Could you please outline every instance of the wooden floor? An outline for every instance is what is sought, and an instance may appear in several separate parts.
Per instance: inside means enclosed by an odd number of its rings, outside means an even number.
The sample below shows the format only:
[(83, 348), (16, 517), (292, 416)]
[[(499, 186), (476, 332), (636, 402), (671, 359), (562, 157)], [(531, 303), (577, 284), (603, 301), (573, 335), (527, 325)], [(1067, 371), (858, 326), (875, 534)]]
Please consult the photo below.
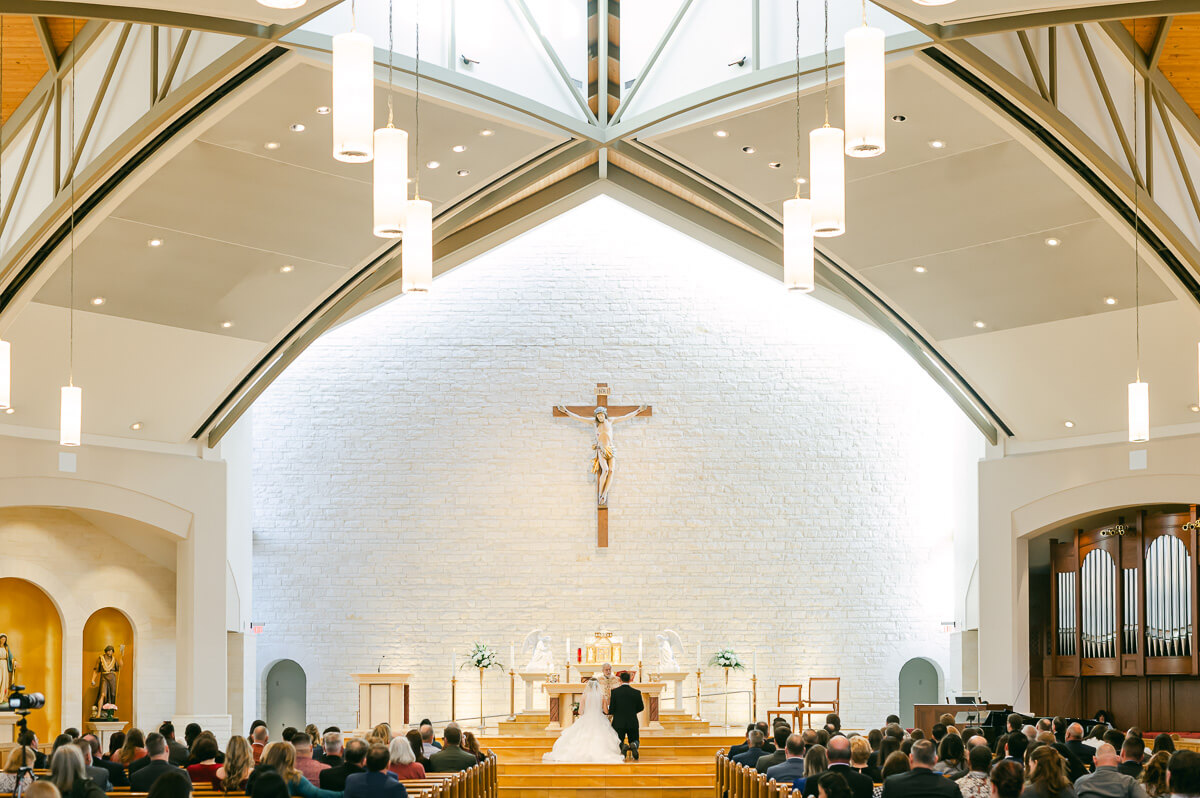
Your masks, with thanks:
[(557, 737), (555, 733), (531, 730), (516, 734), (489, 735), (479, 740), (483, 746), (496, 752), (499, 763), (499, 786), (501, 798), (623, 798), (710, 798), (714, 788), (714, 756), (718, 750), (742, 742), (744, 736), (724, 734), (718, 729), (708, 730), (701, 727), (692, 733), (668, 731), (642, 734), (639, 761), (610, 765), (542, 764), (542, 755), (550, 751)]

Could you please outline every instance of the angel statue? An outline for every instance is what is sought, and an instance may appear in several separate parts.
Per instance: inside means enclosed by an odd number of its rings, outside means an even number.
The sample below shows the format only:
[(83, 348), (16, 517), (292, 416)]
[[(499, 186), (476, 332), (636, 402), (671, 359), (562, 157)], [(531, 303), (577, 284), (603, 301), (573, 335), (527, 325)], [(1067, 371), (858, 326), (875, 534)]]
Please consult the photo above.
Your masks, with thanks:
[(682, 652), (683, 648), (682, 641), (678, 633), (668, 629), (656, 635), (658, 643), (659, 671), (665, 673), (676, 673), (681, 671), (676, 656), (676, 651)]
[(523, 655), (531, 652), (530, 658), (523, 670), (527, 672), (553, 672), (555, 667), (550, 645), (551, 641), (551, 636), (539, 629), (530, 632), (525, 638), (521, 651)]

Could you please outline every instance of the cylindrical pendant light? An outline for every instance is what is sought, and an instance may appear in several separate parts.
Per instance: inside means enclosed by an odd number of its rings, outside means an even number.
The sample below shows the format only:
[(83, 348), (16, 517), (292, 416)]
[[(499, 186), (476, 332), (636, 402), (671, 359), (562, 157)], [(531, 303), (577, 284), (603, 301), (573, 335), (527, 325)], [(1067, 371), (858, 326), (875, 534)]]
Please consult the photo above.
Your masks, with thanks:
[(333, 157), (340, 161), (358, 163), (371, 161), (373, 153), (374, 111), (373, 43), (370, 37), (355, 30), (333, 36), (332, 80), (333, 122)]
[(789, 291), (810, 292), (814, 290), (814, 249), (811, 204), (810, 199), (794, 198), (784, 202), (783, 224), (784, 240), (784, 285)]
[(432, 204), (425, 200), (416, 199), (407, 201), (405, 227), (402, 250), (402, 289), (403, 293), (416, 292), (429, 292), (432, 284)]
[(373, 173), (374, 209), (374, 235), (384, 238), (399, 238), (404, 231), (405, 210), (408, 199), (408, 135), (406, 131), (391, 127), (386, 127), (375, 131)]
[(845, 36), (844, 86), (845, 90), (845, 154), (852, 157), (875, 157), (885, 152), (885, 36), (883, 30), (863, 25), (849, 30)]
[(818, 237), (832, 237), (842, 235), (845, 231), (845, 194), (844, 135), (842, 129), (826, 126), (810, 131), (810, 188), (813, 234)]
[(1150, 435), (1148, 383), (1139, 380), (1128, 385), (1128, 413), (1129, 441), (1137, 443), (1149, 441)]
[(79, 446), (81, 442), (82, 408), (82, 391), (80, 387), (70, 385), (61, 387), (60, 428), (60, 446)]

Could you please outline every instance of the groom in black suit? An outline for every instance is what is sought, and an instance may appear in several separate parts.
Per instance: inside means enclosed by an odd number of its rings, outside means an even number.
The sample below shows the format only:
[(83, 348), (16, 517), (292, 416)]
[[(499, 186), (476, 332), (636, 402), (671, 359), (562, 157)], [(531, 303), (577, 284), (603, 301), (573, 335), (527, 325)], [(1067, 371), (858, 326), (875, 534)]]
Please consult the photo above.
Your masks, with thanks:
[(608, 710), (614, 730), (621, 741), (621, 751), (623, 755), (632, 750), (633, 760), (639, 759), (639, 729), (638, 714), (645, 709), (641, 692), (630, 685), (631, 676), (626, 670), (618, 674), (622, 684), (611, 691)]

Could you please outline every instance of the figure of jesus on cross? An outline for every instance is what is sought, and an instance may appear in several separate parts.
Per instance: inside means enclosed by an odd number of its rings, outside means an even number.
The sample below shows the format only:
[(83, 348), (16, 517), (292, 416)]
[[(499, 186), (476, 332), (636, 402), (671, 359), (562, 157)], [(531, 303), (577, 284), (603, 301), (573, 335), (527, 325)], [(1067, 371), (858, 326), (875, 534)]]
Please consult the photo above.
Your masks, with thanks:
[(566, 417), (595, 424), (594, 456), (591, 469), (597, 476), (598, 546), (607, 547), (607, 519), (608, 499), (616, 464), (616, 452), (613, 434), (613, 423), (635, 417), (652, 415), (652, 407), (648, 405), (609, 407), (607, 402), (608, 394), (608, 385), (600, 382), (597, 386), (596, 403), (595, 407), (579, 406), (555, 406), (552, 414), (557, 417)]

